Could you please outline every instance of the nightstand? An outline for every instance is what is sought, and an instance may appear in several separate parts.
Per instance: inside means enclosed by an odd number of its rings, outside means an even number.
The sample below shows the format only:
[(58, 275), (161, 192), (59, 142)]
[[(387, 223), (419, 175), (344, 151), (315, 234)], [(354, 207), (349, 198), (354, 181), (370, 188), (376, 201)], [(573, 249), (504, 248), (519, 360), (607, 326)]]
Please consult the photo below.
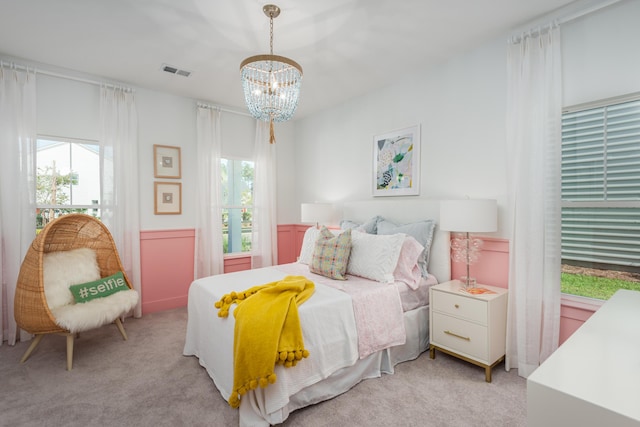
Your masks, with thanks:
[(429, 320), (430, 342), (430, 358), (435, 359), (435, 350), (438, 350), (479, 366), (485, 368), (485, 380), (491, 383), (491, 369), (505, 358), (507, 299), (507, 289), (484, 285), (476, 286), (490, 290), (493, 293), (471, 294), (465, 291), (460, 281), (454, 280), (433, 286), (429, 290), (430, 309)]

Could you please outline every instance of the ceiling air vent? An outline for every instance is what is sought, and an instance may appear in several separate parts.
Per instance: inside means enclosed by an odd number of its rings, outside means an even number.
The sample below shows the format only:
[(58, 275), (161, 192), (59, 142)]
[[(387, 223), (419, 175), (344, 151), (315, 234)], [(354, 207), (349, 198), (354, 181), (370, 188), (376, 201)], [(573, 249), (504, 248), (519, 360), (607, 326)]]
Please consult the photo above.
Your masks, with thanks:
[(162, 70), (169, 73), (179, 75), (185, 77), (189, 77), (191, 74), (191, 72), (186, 70), (180, 69), (174, 66), (166, 64), (162, 64)]

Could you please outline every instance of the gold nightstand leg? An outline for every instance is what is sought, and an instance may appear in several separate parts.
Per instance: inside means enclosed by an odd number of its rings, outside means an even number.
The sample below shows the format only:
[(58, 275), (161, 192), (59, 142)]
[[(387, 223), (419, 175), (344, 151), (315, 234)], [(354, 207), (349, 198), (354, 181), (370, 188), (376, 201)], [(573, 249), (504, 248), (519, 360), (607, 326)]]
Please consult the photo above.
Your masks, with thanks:
[(468, 362), (485, 369), (485, 381), (489, 383), (492, 382), (492, 368), (502, 362), (505, 358), (505, 356), (501, 357), (492, 364), (488, 365), (466, 357), (458, 354), (452, 351), (441, 348), (434, 345), (430, 345), (429, 349), (430, 353), (430, 358), (433, 359), (435, 358), (435, 350), (437, 349), (445, 353), (457, 358)]

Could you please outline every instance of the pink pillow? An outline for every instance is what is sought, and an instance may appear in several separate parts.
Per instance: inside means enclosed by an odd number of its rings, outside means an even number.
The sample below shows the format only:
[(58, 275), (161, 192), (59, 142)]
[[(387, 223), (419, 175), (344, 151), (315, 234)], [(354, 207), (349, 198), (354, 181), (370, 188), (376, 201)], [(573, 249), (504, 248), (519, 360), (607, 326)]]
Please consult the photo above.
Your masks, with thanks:
[(424, 248), (414, 237), (407, 235), (404, 240), (401, 249), (397, 264), (393, 274), (395, 281), (400, 281), (406, 283), (411, 289), (416, 290), (422, 277), (421, 270), (418, 264), (418, 260)]

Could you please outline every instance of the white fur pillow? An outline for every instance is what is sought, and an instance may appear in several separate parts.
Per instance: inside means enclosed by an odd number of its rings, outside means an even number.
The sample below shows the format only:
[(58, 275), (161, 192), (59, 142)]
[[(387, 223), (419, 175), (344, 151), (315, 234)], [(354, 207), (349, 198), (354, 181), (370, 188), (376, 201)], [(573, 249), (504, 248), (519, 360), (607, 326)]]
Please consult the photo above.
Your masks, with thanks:
[(139, 296), (136, 290), (127, 290), (114, 293), (108, 296), (91, 300), (84, 303), (75, 304), (59, 307), (52, 310), (56, 323), (73, 333), (81, 332), (99, 327), (105, 324), (113, 322), (117, 318), (125, 314), (135, 307), (138, 301)]
[(405, 239), (405, 234), (383, 235), (377, 235), (365, 233), (353, 230), (352, 235), (352, 246), (348, 265), (347, 269), (347, 273), (384, 283), (390, 283), (394, 282), (394, 271), (396, 267), (401, 249)]
[(66, 251), (51, 252), (43, 254), (43, 275), (45, 296), (50, 309), (52, 309), (75, 303), (74, 297), (69, 288), (72, 285), (90, 282), (101, 279), (99, 267), (97, 263), (95, 251), (87, 247)]

